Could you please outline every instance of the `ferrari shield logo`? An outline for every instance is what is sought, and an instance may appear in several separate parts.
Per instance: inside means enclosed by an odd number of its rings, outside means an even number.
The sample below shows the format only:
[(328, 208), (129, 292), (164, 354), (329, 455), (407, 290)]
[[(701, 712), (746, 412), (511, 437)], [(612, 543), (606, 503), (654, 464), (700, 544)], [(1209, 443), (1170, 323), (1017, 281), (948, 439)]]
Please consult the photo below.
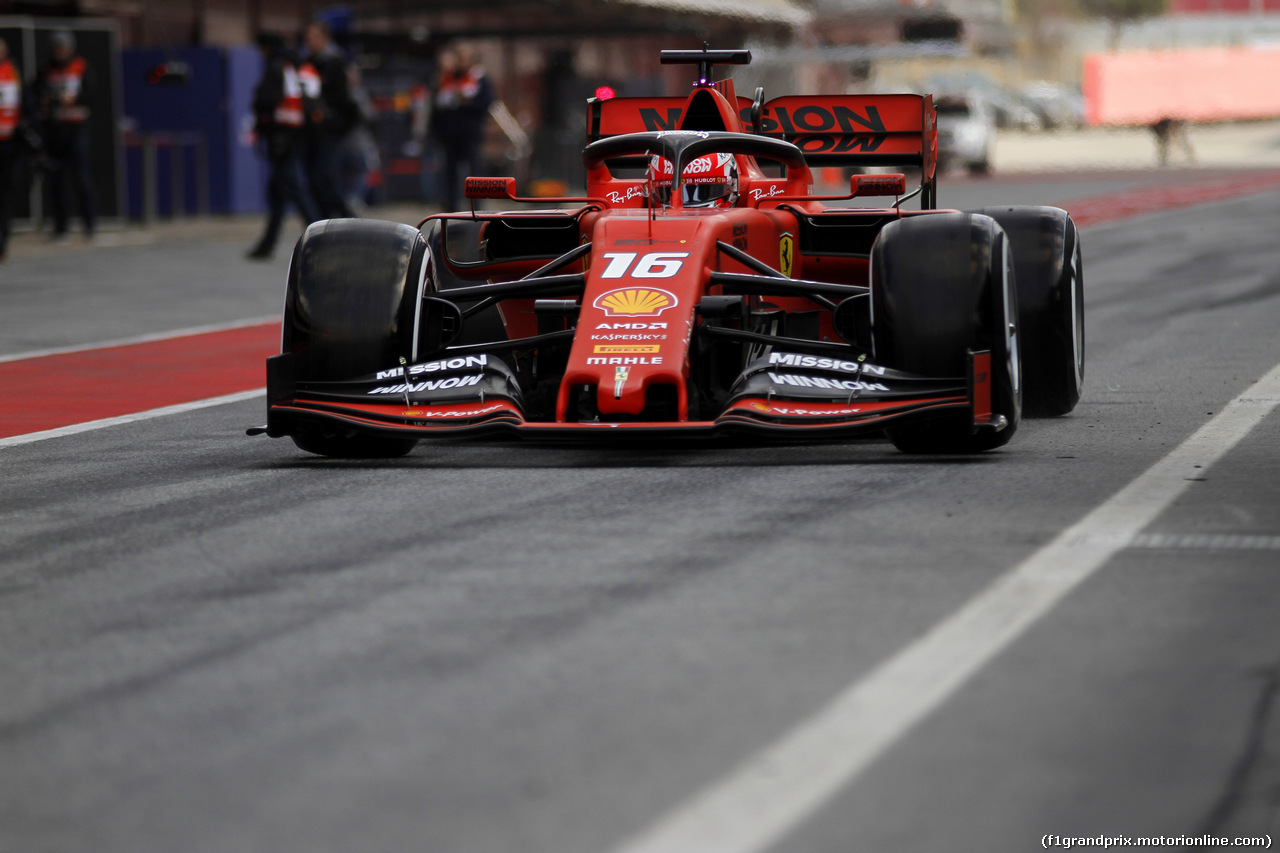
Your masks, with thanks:
[(792, 275), (794, 244), (794, 239), (790, 233), (784, 233), (780, 239), (780, 265), (779, 269), (783, 276), (790, 278)]

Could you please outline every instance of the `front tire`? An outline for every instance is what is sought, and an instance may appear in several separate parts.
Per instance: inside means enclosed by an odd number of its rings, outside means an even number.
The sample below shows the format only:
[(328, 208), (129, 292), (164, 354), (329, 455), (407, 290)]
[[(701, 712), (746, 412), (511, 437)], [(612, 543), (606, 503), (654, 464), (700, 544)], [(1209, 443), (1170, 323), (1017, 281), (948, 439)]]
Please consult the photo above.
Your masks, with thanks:
[(885, 429), (896, 448), (909, 453), (974, 453), (1001, 447), (1011, 439), (1020, 421), (1022, 397), (1021, 366), (1017, 328), (1010, 320), (1017, 317), (1017, 298), (1007, 238), (995, 220), (981, 215), (943, 213), (914, 216), (886, 224), (872, 249), (872, 331), (876, 361), (887, 366), (923, 376), (952, 378), (967, 376), (969, 351), (991, 350), (993, 414), (1005, 417), (1004, 429), (975, 428), (968, 413), (946, 413), (929, 419), (905, 421)]
[[(424, 271), (426, 243), (416, 229), (402, 224), (372, 220), (345, 219), (320, 221), (309, 226), (295, 248), (290, 267), (284, 317), (282, 350), (293, 355), (294, 376), (297, 383), (339, 381), (359, 378), (397, 364), (401, 357), (412, 358), (414, 323)], [(380, 458), (403, 456), (413, 449), (416, 439), (366, 435), (339, 425), (301, 423), (292, 439), (305, 452), (337, 458)]]

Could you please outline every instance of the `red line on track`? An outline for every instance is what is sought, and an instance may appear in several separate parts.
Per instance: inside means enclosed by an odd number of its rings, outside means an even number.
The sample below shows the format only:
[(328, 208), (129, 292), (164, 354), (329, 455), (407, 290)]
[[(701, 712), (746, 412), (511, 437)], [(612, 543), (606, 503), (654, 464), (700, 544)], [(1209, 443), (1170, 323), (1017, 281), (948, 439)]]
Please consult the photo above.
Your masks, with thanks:
[(1148, 184), (1128, 188), (1119, 192), (1083, 197), (1054, 204), (1068, 211), (1078, 226), (1085, 227), (1135, 218), (1147, 214), (1236, 198), (1280, 188), (1280, 171), (1265, 171), (1243, 176), (1167, 186)]
[[(221, 331), (0, 362), (0, 439), (262, 388), (265, 381), (265, 359), (278, 351), (280, 328), (276, 321)], [(1083, 227), (1124, 220), (1156, 212), (1229, 199), (1280, 188), (1280, 171), (1268, 171), (1224, 179), (1211, 179), (1165, 187), (1148, 185), (1058, 203)]]
[(0, 363), (0, 439), (256, 389), (265, 385), (265, 358), (279, 351), (280, 329), (278, 321), (233, 329)]

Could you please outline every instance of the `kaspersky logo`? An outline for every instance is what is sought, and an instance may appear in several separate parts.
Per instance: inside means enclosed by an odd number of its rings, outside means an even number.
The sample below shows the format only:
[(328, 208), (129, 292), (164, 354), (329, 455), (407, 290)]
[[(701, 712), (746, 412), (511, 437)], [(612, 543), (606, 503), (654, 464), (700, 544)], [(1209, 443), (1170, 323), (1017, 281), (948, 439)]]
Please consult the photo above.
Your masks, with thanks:
[(657, 316), (667, 309), (678, 305), (678, 298), (668, 291), (654, 288), (637, 287), (612, 290), (602, 295), (593, 302), (594, 307), (604, 311), (607, 316), (640, 317)]

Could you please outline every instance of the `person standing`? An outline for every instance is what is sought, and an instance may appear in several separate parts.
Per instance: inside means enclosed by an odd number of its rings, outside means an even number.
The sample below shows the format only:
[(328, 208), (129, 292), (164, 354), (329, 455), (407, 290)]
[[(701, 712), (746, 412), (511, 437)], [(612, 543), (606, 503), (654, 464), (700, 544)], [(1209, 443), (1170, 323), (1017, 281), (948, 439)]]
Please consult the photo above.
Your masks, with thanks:
[(7, 43), (0, 37), (0, 263), (7, 261), (7, 248), (11, 225), (13, 204), (18, 188), (19, 128), (23, 119), (21, 79), (10, 57)]
[(440, 59), (440, 76), (435, 92), (432, 119), (432, 135), (437, 139), (444, 154), (444, 162), (440, 198), (444, 211), (454, 211), (460, 206), (462, 181), (467, 177), (479, 175), (485, 127), (489, 109), (494, 100), (494, 89), (484, 69), (476, 60), (473, 48), (464, 43), (442, 52)]
[(93, 237), (96, 221), (96, 211), (89, 170), (89, 141), (87, 132), (94, 81), (92, 71), (84, 58), (74, 54), (75, 42), (70, 31), (58, 30), (51, 36), (52, 56), (35, 83), (35, 98), (42, 127), (54, 218), (54, 239), (65, 238), (69, 224), (69, 183), (73, 185), (77, 194), (87, 237)]
[(358, 123), (358, 107), (350, 94), (346, 62), (333, 43), (328, 25), (322, 22), (312, 22), (305, 30), (307, 57), (299, 72), (308, 109), (306, 152), (306, 172), (316, 202), (323, 216), (331, 218), (355, 216), (341, 193), (341, 155), (343, 139)]
[(306, 225), (322, 218), (305, 179), (303, 169), (303, 138), (305, 119), (305, 106), (297, 59), (278, 36), (263, 34), (257, 40), (265, 62), (264, 73), (255, 91), (253, 103), (256, 136), (264, 148), (268, 163), (267, 201), (268, 217), (264, 231), (258, 242), (247, 254), (248, 259), (267, 260), (273, 256), (288, 206), (292, 204)]
[(1188, 164), (1194, 164), (1196, 160), (1187, 130), (1187, 121), (1179, 118), (1164, 117), (1150, 125), (1157, 142), (1157, 157), (1158, 165), (1162, 167), (1169, 165), (1171, 151), (1175, 145), (1181, 147)]

